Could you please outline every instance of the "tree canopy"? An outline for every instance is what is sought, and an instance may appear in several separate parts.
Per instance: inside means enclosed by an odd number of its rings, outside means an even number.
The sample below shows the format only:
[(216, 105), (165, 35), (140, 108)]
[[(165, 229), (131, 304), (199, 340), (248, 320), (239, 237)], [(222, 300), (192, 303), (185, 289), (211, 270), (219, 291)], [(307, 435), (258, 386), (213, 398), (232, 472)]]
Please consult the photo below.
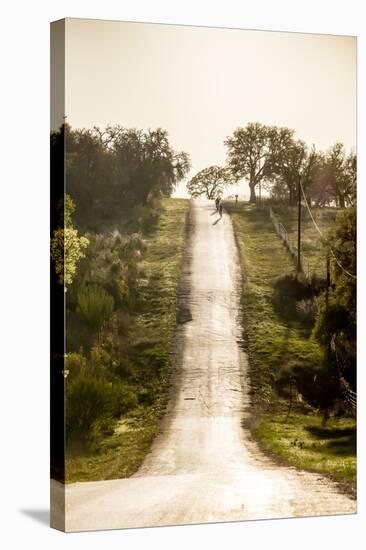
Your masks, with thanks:
[(197, 173), (187, 184), (187, 189), (192, 197), (205, 196), (210, 200), (222, 195), (224, 188), (229, 182), (229, 171), (226, 169), (215, 165), (204, 169)]
[(300, 177), (310, 205), (313, 203), (317, 206), (329, 206), (333, 205), (343, 208), (355, 204), (356, 192), (357, 157), (353, 152), (347, 155), (343, 143), (336, 143), (324, 153), (317, 150), (314, 145), (310, 147), (302, 140), (296, 140), (294, 136), (294, 130), (284, 127), (269, 126), (258, 123), (249, 123), (244, 127), (240, 127), (224, 142), (227, 148), (227, 165), (234, 180), (246, 179), (249, 185), (251, 202), (256, 202), (256, 187), (262, 183), (271, 191), (272, 196), (285, 200), (292, 204), (296, 201), (296, 191)]
[(65, 197), (59, 206), (60, 214), (60, 226), (53, 232), (53, 236), (51, 242), (51, 257), (54, 263), (55, 270), (60, 284), (63, 285), (66, 291), (68, 286), (72, 283), (76, 273), (78, 265), (81, 259), (85, 257), (85, 250), (89, 244), (89, 239), (83, 236), (79, 236), (78, 231), (72, 226), (72, 215), (75, 209), (75, 206), (70, 196), (65, 193)]
[(322, 155), (313, 183), (313, 193), (319, 206), (334, 204), (341, 208), (348, 206), (352, 206), (355, 202), (356, 191), (357, 159), (356, 155), (352, 152), (347, 156), (343, 143), (335, 143), (326, 153)]
[(273, 195), (288, 198), (289, 204), (294, 204), (297, 200), (297, 188), (300, 178), (304, 189), (308, 193), (315, 176), (320, 157), (314, 146), (310, 150), (303, 141), (291, 139), (281, 150), (278, 155), (272, 155), (270, 160), (271, 164), (271, 170), (273, 181), (272, 191)]
[(286, 128), (279, 128), (258, 123), (250, 123), (244, 128), (237, 128), (234, 132), (233, 136), (228, 138), (225, 142), (228, 150), (228, 165), (233, 177), (236, 181), (247, 177), (250, 190), (250, 202), (256, 202), (256, 195), (255, 190), (256, 186), (266, 179), (271, 179), (274, 175), (275, 159), (281, 157), (283, 150), (287, 148), (294, 134), (293, 130)]
[[(190, 167), (190, 161), (187, 153), (175, 151), (170, 144), (167, 132), (161, 128), (145, 131), (133, 128), (125, 128), (119, 125), (109, 126), (102, 130), (96, 127), (92, 129), (73, 129), (65, 124), (66, 162), (66, 173), (68, 192), (78, 205), (74, 220), (80, 225), (96, 218), (106, 218), (122, 211), (126, 216), (136, 205), (145, 205), (151, 200), (161, 195), (170, 195), (179, 181), (186, 175)], [(58, 142), (56, 132), (51, 138), (51, 147)]]

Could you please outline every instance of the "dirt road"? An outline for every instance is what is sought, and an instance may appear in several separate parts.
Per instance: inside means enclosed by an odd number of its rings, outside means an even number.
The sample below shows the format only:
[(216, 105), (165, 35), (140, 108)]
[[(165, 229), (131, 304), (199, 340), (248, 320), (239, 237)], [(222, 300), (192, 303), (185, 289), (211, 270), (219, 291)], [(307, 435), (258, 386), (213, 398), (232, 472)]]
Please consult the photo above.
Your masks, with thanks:
[(68, 531), (272, 518), (351, 513), (356, 511), (355, 501), (339, 493), (333, 484), (321, 476), (278, 466), (264, 456), (242, 426), (242, 419), (250, 413), (246, 358), (238, 343), (240, 337), (239, 308), (240, 271), (230, 218), (224, 213), (222, 220), (214, 211), (213, 202), (195, 201), (192, 207), (192, 229), (183, 277), (181, 321), (177, 333), (176, 370), (172, 396), (159, 436), (155, 440), (152, 450), (137, 473), (129, 479), (71, 484), (66, 489), (66, 527)]

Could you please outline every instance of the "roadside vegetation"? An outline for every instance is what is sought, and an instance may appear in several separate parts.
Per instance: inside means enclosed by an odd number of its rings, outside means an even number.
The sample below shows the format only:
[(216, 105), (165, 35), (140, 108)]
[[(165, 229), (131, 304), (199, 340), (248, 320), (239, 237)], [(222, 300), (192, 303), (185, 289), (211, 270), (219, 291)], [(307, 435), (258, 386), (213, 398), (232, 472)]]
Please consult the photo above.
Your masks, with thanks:
[[(137, 305), (131, 310), (111, 313), (104, 327), (97, 335), (97, 342), (78, 351), (69, 352), (66, 363), (71, 375), (68, 390), (69, 451), (67, 457), (67, 481), (82, 481), (128, 477), (138, 469), (150, 447), (157, 430), (158, 422), (165, 409), (168, 388), (171, 345), (176, 325), (177, 290), (185, 239), (185, 222), (189, 201), (182, 199), (162, 199), (159, 219), (153, 231), (144, 237), (144, 258), (139, 264), (140, 274)], [(69, 339), (77, 349), (80, 335), (80, 319), (74, 325), (70, 318)], [(73, 381), (71, 372), (77, 362), (85, 372)], [(91, 406), (99, 408), (94, 419), (89, 410)], [(80, 418), (85, 418), (85, 425), (80, 425)]]
[[(55, 291), (66, 297), (66, 350), (63, 373), (66, 392), (66, 482), (127, 477), (138, 469), (150, 447), (166, 404), (170, 367), (170, 352), (176, 324), (177, 288), (181, 268), (188, 201), (169, 198), (178, 183), (189, 173), (190, 163), (187, 153), (173, 151), (166, 132), (161, 129), (144, 131), (117, 126), (90, 130), (73, 130), (67, 125), (51, 135), (51, 152), (62, 159), (65, 145), (67, 193), (59, 206), (59, 221), (52, 234), (51, 250)], [(242, 269), (243, 344), (248, 355), (253, 413), (249, 428), (265, 450), (289, 464), (331, 475), (351, 493), (355, 490), (356, 314), (356, 156), (338, 143), (323, 153), (295, 138), (293, 130), (250, 123), (244, 128), (237, 128), (225, 142), (228, 155), (226, 166), (211, 166), (198, 172), (186, 185), (191, 195), (219, 199), (228, 185), (246, 178), (250, 188), (250, 203), (228, 202), (224, 205), (232, 218)], [(295, 271), (294, 260), (275, 233), (268, 211), (256, 202), (259, 187), (269, 194), (272, 208), (294, 240), (296, 233), (296, 200), (301, 189), (303, 204), (302, 240), (305, 274)], [(320, 237), (305, 207), (309, 206), (325, 238)], [(63, 480), (62, 468), (54, 464), (53, 477)], [(64, 461), (61, 451), (57, 460)]]
[[(308, 282), (305, 278), (296, 277), (293, 262), (275, 231), (267, 211), (254, 205), (240, 203), (236, 205), (229, 201), (224, 204), (232, 218), (243, 274), (242, 308), (243, 324), (243, 344), (249, 360), (251, 401), (254, 410), (248, 427), (262, 448), (282, 461), (298, 467), (331, 475), (348, 493), (355, 494), (356, 467), (355, 442), (356, 426), (353, 412), (345, 401), (335, 357), (327, 357), (327, 342), (332, 336), (326, 335), (329, 325), (324, 326), (324, 295), (326, 282), (320, 278)], [(355, 378), (348, 373), (347, 378), (354, 388)], [(329, 216), (330, 221), (327, 232), (333, 227), (333, 216)], [(354, 357), (350, 358), (351, 353), (348, 358), (354, 370)], [(347, 320), (348, 326), (353, 327), (353, 321)], [(323, 323), (322, 331), (316, 328)], [(350, 343), (355, 337), (354, 333), (350, 338)]]
[[(347, 153), (342, 143), (336, 143), (323, 153), (296, 138), (293, 130), (285, 127), (268, 126), (258, 123), (249, 123), (244, 127), (239, 127), (224, 141), (227, 148), (226, 185), (246, 179), (250, 190), (250, 203), (226, 202), (225, 206), (232, 218), (242, 268), (243, 282), (242, 296), (243, 344), (248, 355), (253, 413), (249, 428), (260, 444), (278, 459), (299, 467), (331, 475), (350, 493), (355, 494), (356, 472), (356, 305), (356, 198), (357, 158), (353, 151)], [(303, 271), (296, 272), (297, 254), (297, 207), (301, 200), (301, 256)], [(275, 232), (269, 213), (268, 205), (286, 230), (287, 249)], [(265, 198), (257, 203), (257, 190), (263, 191)]]
[[(303, 205), (301, 216), (302, 259), (304, 271), (310, 277), (314, 275), (324, 279), (326, 276), (326, 255), (327, 251), (319, 233), (314, 226), (307, 209)], [(291, 244), (296, 247), (297, 239), (297, 207), (292, 205), (277, 202), (272, 205), (273, 211), (285, 228), (288, 234)], [(325, 207), (313, 207), (311, 210), (314, 219), (323, 235), (328, 235), (329, 231), (334, 225), (336, 220), (337, 214), (342, 209)]]
[[(109, 126), (106, 130), (74, 130), (66, 126), (52, 136), (53, 147), (64, 140), (68, 143), (66, 160), (68, 191), (59, 207), (59, 226), (53, 233), (51, 252), (58, 290), (66, 296), (66, 351), (64, 361), (64, 372), (66, 407), (66, 465), (64, 482), (119, 478), (128, 476), (135, 472), (149, 450), (166, 403), (170, 369), (171, 347), (176, 324), (177, 289), (185, 240), (185, 227), (189, 200), (167, 198), (189, 167), (188, 155), (172, 151), (165, 132), (161, 130), (144, 132)], [(54, 468), (54, 478), (62, 470)]]
[(328, 475), (339, 484), (342, 489), (353, 496), (356, 496), (356, 432), (354, 419), (341, 417), (329, 419), (326, 426), (322, 425), (321, 417), (313, 413), (294, 412), (284, 420), (284, 414), (265, 415), (253, 432), (264, 450), (271, 453), (275, 458), (283, 463), (293, 465), (299, 468)]
[(286, 400), (281, 400), (276, 389), (276, 383), (282, 367), (299, 362), (315, 366), (321, 361), (322, 353), (320, 346), (311, 333), (312, 329), (311, 325), (304, 323), (296, 311), (297, 289), (287, 295), (285, 295), (287, 284), (279, 286), (283, 274), (292, 274), (294, 270), (293, 264), (281, 241), (277, 236), (267, 212), (252, 205), (241, 203), (237, 205), (227, 202), (225, 206), (232, 218), (241, 262), (243, 278), (242, 309), (245, 345), (249, 357), (251, 380), (251, 393), (253, 405), (260, 410), (276, 410), (281, 403), (286, 411)]

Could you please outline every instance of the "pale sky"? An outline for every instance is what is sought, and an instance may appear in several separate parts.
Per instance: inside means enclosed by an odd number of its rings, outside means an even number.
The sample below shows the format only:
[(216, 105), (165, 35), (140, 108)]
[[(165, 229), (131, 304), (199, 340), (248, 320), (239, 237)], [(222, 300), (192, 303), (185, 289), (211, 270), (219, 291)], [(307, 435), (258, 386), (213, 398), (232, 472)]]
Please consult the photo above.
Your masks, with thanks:
[[(257, 31), (74, 19), (66, 19), (66, 113), (68, 121), (74, 129), (113, 124), (144, 129), (160, 127), (169, 131), (170, 142), (174, 149), (189, 152), (192, 164), (191, 177), (198, 171), (213, 164), (225, 164), (226, 150), (223, 142), (237, 127), (256, 122), (293, 128), (298, 138), (323, 150), (337, 141), (343, 142), (349, 150), (356, 147), (356, 37)], [(176, 192), (177, 197), (185, 195), (185, 184), (181, 183)], [(242, 184), (238, 193), (247, 193), (247, 184)]]

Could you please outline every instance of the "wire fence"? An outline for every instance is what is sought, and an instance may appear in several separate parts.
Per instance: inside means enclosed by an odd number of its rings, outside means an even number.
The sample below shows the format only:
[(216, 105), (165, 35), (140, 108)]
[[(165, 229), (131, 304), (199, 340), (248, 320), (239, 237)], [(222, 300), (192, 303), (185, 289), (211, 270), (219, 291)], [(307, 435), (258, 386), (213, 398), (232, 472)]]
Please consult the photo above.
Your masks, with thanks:
[(342, 396), (344, 400), (353, 412), (355, 413), (357, 408), (357, 396), (356, 392), (351, 389), (349, 385), (343, 377), (341, 377)]
[[(274, 227), (276, 233), (282, 241), (293, 263), (295, 268), (297, 268), (298, 262), (297, 231), (288, 229), (279, 215), (275, 213), (276, 203), (269, 198), (267, 198), (257, 202), (257, 206), (263, 210), (267, 211)], [(315, 276), (323, 278), (327, 278), (327, 261), (325, 249), (323, 255), (321, 251), (324, 241), (319, 238), (319, 253), (308, 255), (306, 249), (309, 245), (309, 237), (306, 243), (303, 241), (306, 230), (302, 232), (302, 239), (301, 256), (299, 264), (301, 273), (310, 281)], [(304, 217), (304, 206), (303, 208), (302, 215)]]
[[(296, 235), (288, 230), (283, 223), (278, 215), (274, 212), (272, 200), (268, 198), (262, 199), (257, 202), (256, 206), (267, 212), (271, 220), (276, 233), (283, 243), (295, 267), (298, 267), (298, 252)], [(315, 273), (324, 273), (325, 278), (327, 275), (327, 259), (325, 255), (322, 262), (321, 254), (315, 264), (302, 252), (301, 254), (300, 269), (303, 275), (310, 281)], [(352, 390), (342, 376), (341, 383), (343, 400), (355, 414), (357, 405), (357, 396), (356, 392)], [(315, 220), (315, 215), (311, 210), (307, 202), (305, 194), (302, 188), (306, 207), (313, 225), (320, 236), (319, 242), (319, 246), (328, 241), (320, 229), (318, 224)], [(346, 270), (339, 262), (334, 252), (330, 250), (333, 259), (342, 269), (348, 275), (356, 280), (356, 276)]]
[[(309, 206), (307, 198), (305, 193), (300, 179), (299, 181), (301, 188), (302, 193), (305, 203), (307, 209), (313, 224), (315, 228), (318, 232), (323, 242), (327, 242), (327, 239), (323, 234), (315, 220), (311, 210)], [(332, 257), (337, 264), (340, 269), (349, 277), (354, 279), (358, 279), (356, 275), (351, 273), (346, 269), (344, 267), (338, 259), (333, 249), (330, 246), (330, 252), (332, 256)]]
[[(298, 264), (298, 251), (297, 247), (292, 242), (289, 233), (283, 224), (280, 220), (278, 216), (274, 213), (271, 205), (267, 205), (269, 216), (273, 224), (275, 231), (282, 241), (296, 267)], [(302, 263), (300, 260), (300, 271), (304, 272)]]
[(350, 389), (346, 390), (344, 390), (343, 395), (344, 399), (346, 402), (354, 412), (356, 411), (357, 407), (357, 396), (355, 392)]

